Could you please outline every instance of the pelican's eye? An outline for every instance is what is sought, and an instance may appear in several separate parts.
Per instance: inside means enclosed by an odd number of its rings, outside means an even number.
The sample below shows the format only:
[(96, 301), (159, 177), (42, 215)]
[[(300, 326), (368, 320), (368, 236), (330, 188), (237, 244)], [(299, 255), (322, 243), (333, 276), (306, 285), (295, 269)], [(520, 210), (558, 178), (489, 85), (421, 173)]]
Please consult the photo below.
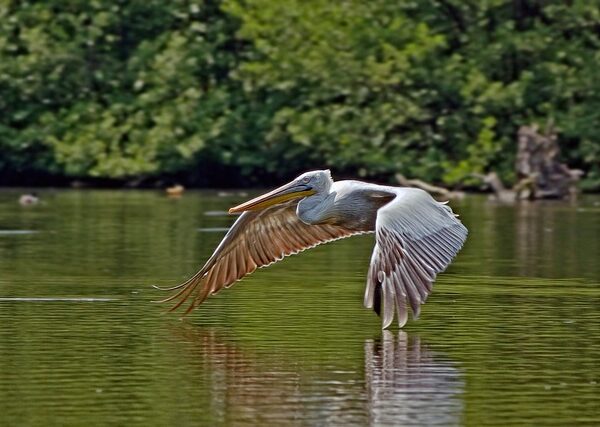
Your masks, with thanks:
[(304, 177), (302, 180), (303, 183), (308, 183), (310, 180), (310, 178), (308, 177)]

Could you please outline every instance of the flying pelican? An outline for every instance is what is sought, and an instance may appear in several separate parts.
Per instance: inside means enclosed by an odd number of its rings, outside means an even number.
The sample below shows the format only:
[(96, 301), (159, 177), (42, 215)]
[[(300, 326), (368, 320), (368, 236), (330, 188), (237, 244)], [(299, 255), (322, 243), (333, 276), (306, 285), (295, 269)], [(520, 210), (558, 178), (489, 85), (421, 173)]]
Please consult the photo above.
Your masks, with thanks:
[(435, 200), (426, 192), (420, 189), (385, 186), (350, 180), (334, 182), (328, 169), (304, 173), (286, 185), (230, 209), (229, 213), (243, 212), (227, 233), (205, 265), (190, 279), (174, 287), (158, 289), (174, 291), (172, 295), (160, 302), (178, 300), (171, 310), (175, 310), (187, 300), (191, 300), (186, 313), (196, 308), (208, 297), (229, 286), (260, 267), (265, 267), (284, 258), (320, 244), (359, 234), (375, 232), (375, 246), (372, 254), (364, 297), (364, 306), (375, 310), (382, 318), (382, 328), (386, 328), (393, 322), (395, 310), (400, 328), (406, 323), (408, 316), (407, 304), (412, 309), (413, 319), (419, 318), (420, 306), (432, 291), (432, 284), (437, 274), (445, 270), (466, 240), (468, 231), (448, 206)]

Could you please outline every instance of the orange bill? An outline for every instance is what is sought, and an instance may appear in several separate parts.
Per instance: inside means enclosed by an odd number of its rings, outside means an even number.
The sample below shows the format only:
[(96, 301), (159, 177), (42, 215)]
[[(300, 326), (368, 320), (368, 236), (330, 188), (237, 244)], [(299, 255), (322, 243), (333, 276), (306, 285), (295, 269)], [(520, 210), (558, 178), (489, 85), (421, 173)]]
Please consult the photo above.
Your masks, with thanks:
[(259, 210), (294, 199), (308, 196), (314, 194), (315, 190), (306, 185), (294, 181), (263, 195), (257, 197), (246, 202), (229, 209), (229, 213), (236, 213), (251, 210)]

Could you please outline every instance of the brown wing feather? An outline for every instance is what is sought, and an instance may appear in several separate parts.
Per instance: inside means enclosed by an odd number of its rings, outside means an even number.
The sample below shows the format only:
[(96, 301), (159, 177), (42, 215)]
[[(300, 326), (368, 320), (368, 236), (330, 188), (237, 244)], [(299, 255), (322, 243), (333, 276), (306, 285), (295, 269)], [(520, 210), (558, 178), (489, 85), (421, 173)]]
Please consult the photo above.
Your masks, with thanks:
[(186, 314), (198, 306), (209, 296), (234, 283), (258, 268), (267, 266), (286, 257), (317, 245), (364, 232), (348, 229), (340, 226), (327, 224), (317, 225), (308, 225), (299, 220), (296, 214), (297, 201), (292, 201), (287, 203), (270, 207), (260, 211), (248, 211), (243, 213), (234, 224), (204, 266), (192, 277), (179, 285), (166, 289), (174, 291), (172, 295), (160, 302), (177, 301), (171, 310), (175, 310), (191, 298), (191, 302), (186, 310)]

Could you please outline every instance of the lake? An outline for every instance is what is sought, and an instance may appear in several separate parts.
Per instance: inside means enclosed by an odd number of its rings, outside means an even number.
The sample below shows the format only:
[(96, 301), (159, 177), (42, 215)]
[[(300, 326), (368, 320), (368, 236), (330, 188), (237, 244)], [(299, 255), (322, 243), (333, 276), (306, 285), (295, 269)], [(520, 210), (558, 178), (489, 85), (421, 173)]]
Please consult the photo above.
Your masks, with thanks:
[(488, 201), (486, 196), (471, 196), (451, 204), (471, 232), (465, 246), (448, 270), (440, 275), (418, 321), (410, 320), (404, 329), (381, 330), (379, 317), (362, 307), (362, 296), (374, 236), (359, 236), (324, 245), (258, 271), (209, 300), (185, 319), (153, 301), (166, 296), (150, 285), (175, 285), (196, 271), (209, 256), (235, 218), (225, 214), (226, 209), (256, 194), (189, 191), (179, 198), (168, 198), (160, 191), (43, 190), (40, 205), (23, 207), (18, 204), (18, 190), (0, 190), (0, 426), (126, 425), (131, 426), (166, 425), (249, 426), (260, 425), (323, 426), (464, 425), (469, 426), (600, 425), (600, 196), (585, 195), (576, 202), (553, 201), (504, 205)]

